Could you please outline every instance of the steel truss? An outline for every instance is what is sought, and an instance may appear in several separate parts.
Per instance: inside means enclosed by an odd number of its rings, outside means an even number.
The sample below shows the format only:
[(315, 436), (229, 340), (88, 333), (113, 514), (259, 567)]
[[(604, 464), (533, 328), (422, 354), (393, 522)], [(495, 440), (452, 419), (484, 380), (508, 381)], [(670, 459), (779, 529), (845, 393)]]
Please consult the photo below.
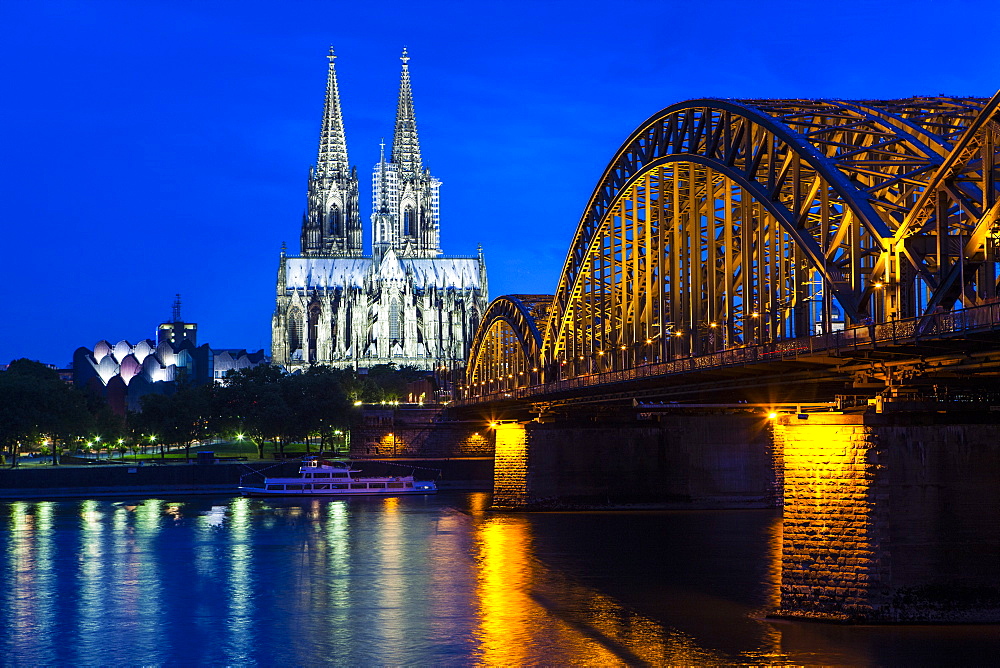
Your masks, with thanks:
[[(590, 200), (572, 242), (536, 354), (525, 344), (517, 353), (550, 380), (822, 333), (853, 324), (884, 322), (985, 303), (997, 297), (996, 249), (1000, 244), (997, 159), (1000, 131), (997, 96), (992, 99), (917, 98), (890, 101), (698, 100), (674, 105), (653, 116), (631, 135), (611, 161)], [(474, 347), (469, 367), (474, 382), (489, 383), (501, 375), (504, 344), (494, 342), (491, 354)], [(504, 329), (484, 318), (481, 345)]]
[(541, 377), (538, 362), (547, 315), (552, 302), (552, 295), (511, 295), (498, 298), (490, 304), (476, 333), (470, 352), (467, 380), (468, 386), (480, 394), (506, 390), (538, 383)]

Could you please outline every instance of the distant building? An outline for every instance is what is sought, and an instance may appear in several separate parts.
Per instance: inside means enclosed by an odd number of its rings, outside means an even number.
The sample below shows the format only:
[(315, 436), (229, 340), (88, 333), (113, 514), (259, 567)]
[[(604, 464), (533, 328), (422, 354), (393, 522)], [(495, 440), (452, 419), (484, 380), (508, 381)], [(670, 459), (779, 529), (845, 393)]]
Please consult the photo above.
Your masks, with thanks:
[(292, 371), (316, 364), (363, 369), (390, 362), (430, 370), (452, 369), (463, 364), (474, 333), (488, 302), (486, 269), (481, 249), (471, 256), (444, 256), (440, 247), (439, 182), (421, 162), (407, 57), (404, 53), (393, 141), (388, 161), (383, 143), (381, 158), (373, 171), (372, 254), (364, 254), (357, 169), (349, 165), (332, 49), (329, 56), (325, 107), (316, 166), (310, 170), (307, 207), (301, 230), (301, 256), (280, 255), (272, 329), (272, 354), (274, 361)]
[(172, 316), (169, 322), (161, 323), (157, 329), (157, 344), (167, 341), (177, 346), (184, 341), (190, 341), (192, 344), (197, 345), (197, 323), (185, 323), (181, 317), (181, 304), (180, 295), (176, 294), (172, 312)]
[(178, 295), (170, 322), (160, 324), (157, 329), (157, 341), (145, 339), (133, 344), (124, 340), (113, 345), (105, 340), (100, 341), (91, 349), (83, 347), (76, 349), (73, 358), (73, 380), (76, 385), (107, 398), (112, 410), (121, 415), (128, 411), (141, 411), (141, 398), (149, 394), (173, 394), (179, 381), (197, 385), (223, 381), (228, 371), (251, 367), (269, 361), (263, 350), (251, 353), (243, 349), (213, 349), (207, 344), (196, 346), (197, 324), (183, 322), (180, 316), (180, 301)]

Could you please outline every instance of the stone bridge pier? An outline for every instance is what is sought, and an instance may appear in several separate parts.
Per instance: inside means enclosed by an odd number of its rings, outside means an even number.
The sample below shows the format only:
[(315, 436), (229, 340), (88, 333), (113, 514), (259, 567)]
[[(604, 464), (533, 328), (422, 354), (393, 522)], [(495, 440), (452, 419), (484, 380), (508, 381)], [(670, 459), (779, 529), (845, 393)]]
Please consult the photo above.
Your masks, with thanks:
[(510, 422), (496, 426), (494, 505), (515, 508), (566, 508), (667, 502), (690, 508), (783, 507), (781, 598), (776, 615), (846, 622), (933, 622), (1000, 621), (1000, 428), (988, 414), (925, 412), (875, 414), (804, 413), (780, 416), (774, 420), (744, 414), (660, 415), (651, 421), (600, 422), (568, 419), (547, 424)]
[(731, 414), (695, 415), (663, 415), (646, 420), (568, 418), (554, 422), (501, 423), (495, 427), (494, 505), (519, 508), (594, 507), (625, 504), (672, 503), (705, 507), (772, 507), (778, 498), (770, 422), (758, 416)]
[(784, 505), (780, 615), (851, 621), (1000, 621), (1000, 425), (985, 423), (982, 416), (928, 412), (853, 415), (817, 414), (780, 416), (774, 430), (776, 449), (783, 451)]

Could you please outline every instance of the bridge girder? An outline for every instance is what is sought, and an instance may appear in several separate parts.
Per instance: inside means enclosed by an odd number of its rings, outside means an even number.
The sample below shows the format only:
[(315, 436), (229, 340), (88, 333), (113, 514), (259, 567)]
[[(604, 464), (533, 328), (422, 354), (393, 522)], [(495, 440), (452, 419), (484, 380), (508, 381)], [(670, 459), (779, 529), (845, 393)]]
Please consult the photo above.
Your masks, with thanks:
[[(975, 288), (974, 304), (996, 295), (995, 266), (980, 276), (985, 238), (995, 227), (973, 203), (995, 201), (995, 147), (988, 129), (997, 100), (919, 98), (899, 101), (748, 101), (694, 100), (669, 107), (648, 120), (621, 146), (594, 192), (568, 252), (544, 339), (540, 365), (573, 365), (572, 374), (632, 366), (681, 353), (698, 354), (731, 347), (828, 331), (837, 323), (877, 322), (929, 312), (946, 300), (948, 279), (978, 254), (980, 262), (963, 283)], [(936, 188), (955, 200), (944, 212), (927, 214), (925, 193)], [(923, 233), (914, 236), (912, 220), (921, 221)], [(960, 155), (964, 141), (980, 148)], [(987, 175), (970, 179), (988, 163)], [(928, 252), (929, 237), (934, 236), (935, 248)], [(945, 173), (948, 163), (963, 166)], [(966, 252), (951, 251), (957, 241)]]
[(466, 383), (483, 391), (506, 389), (534, 384), (539, 381), (538, 361), (548, 310), (552, 302), (552, 295), (509, 295), (493, 300), (484, 314), (481, 326), (477, 329), (470, 351)]
[(515, 303), (500, 304), (485, 316), (470, 357), (469, 378), (482, 385), (500, 380), (503, 350), (515, 351), (525, 368), (539, 368), (544, 381), (829, 332), (840, 327), (930, 315), (957, 304), (971, 306), (994, 300), (997, 294), (997, 254), (1000, 238), (997, 155), (1000, 144), (1000, 94), (991, 99), (923, 98), (883, 101), (795, 100), (695, 100), (670, 106), (645, 121), (616, 152), (591, 196), (572, 241), (554, 297), (542, 323), (532, 324), (530, 311), (517, 312)]

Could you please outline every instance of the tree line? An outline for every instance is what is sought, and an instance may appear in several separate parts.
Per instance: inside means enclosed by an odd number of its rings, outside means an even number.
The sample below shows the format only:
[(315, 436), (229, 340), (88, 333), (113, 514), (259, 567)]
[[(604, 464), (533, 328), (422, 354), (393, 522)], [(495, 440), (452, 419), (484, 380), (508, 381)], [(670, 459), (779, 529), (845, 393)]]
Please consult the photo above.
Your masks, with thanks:
[(124, 451), (157, 446), (161, 449), (184, 446), (189, 456), (191, 442), (214, 438), (246, 440), (252, 442), (262, 458), (268, 443), (281, 454), (291, 442), (314, 442), (322, 449), (332, 449), (338, 436), (350, 430), (358, 413), (354, 408), (356, 402), (370, 403), (405, 399), (407, 384), (427, 377), (425, 373), (411, 367), (396, 368), (393, 364), (375, 366), (366, 374), (358, 374), (353, 370), (314, 366), (301, 373), (289, 374), (275, 365), (260, 365), (229, 373), (224, 384), (190, 385), (179, 383), (174, 393), (142, 396), (141, 412), (118, 416), (111, 411), (104, 399), (62, 381), (54, 370), (38, 362), (23, 359), (12, 362), (6, 372), (0, 372), (0, 453), (6, 452), (15, 467), (20, 452), (35, 451), (51, 455), (53, 464), (58, 464), (60, 455), (70, 451), (102, 449)]

